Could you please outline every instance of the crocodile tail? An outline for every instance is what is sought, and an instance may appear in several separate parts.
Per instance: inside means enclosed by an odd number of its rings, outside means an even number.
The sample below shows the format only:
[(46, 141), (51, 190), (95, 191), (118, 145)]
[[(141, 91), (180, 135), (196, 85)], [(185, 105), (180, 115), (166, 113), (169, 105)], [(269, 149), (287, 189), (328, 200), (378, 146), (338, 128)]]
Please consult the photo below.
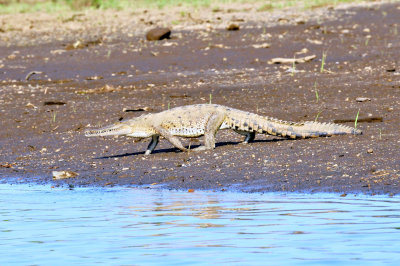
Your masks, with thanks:
[(290, 138), (303, 138), (327, 136), (335, 135), (352, 134), (358, 135), (362, 134), (362, 131), (348, 126), (331, 123), (324, 123), (309, 121), (300, 123), (280, 120), (274, 118), (266, 117), (251, 113), (244, 112), (237, 110), (232, 110), (226, 122), (230, 128), (241, 131), (254, 132)]
[(297, 138), (319, 137), (323, 136), (342, 135), (348, 134), (361, 135), (362, 131), (358, 129), (343, 125), (336, 124), (332, 123), (323, 123), (310, 121), (306, 121), (300, 126), (294, 127), (294, 132)]
[(283, 121), (279, 120), (275, 120), (267, 118), (263, 124), (262, 122), (262, 127), (258, 129), (258, 132), (263, 133), (285, 137), (292, 138), (302, 138), (319, 137), (337, 135), (343, 135), (348, 134), (361, 135), (363, 131), (348, 126), (331, 123), (322, 123), (318, 122), (308, 121), (301, 123)]
[(302, 123), (290, 122), (278, 120), (265, 119), (265, 121), (262, 125), (261, 129), (258, 129), (258, 132), (262, 133), (266, 133), (271, 135), (275, 135), (294, 139), (297, 138), (302, 138), (319, 137), (337, 135), (343, 135), (348, 134), (361, 135), (363, 131), (348, 126), (331, 123), (322, 123), (318, 122), (308, 121)]
[(115, 124), (101, 128), (97, 129), (90, 129), (85, 131), (85, 135), (86, 137), (101, 136), (120, 135), (130, 134), (130, 130), (128, 126), (121, 123), (118, 124)]

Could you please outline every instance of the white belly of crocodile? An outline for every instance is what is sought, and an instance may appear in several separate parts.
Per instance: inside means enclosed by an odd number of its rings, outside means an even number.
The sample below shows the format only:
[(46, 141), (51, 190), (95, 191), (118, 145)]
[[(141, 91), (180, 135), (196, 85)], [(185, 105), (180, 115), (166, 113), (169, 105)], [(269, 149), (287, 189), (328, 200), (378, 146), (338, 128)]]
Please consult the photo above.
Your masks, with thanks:
[(198, 137), (204, 135), (204, 129), (196, 128), (190, 128), (184, 127), (186, 128), (175, 128), (169, 129), (169, 131), (172, 135), (176, 136), (187, 137)]
[(138, 131), (136, 132), (135, 132), (131, 134), (127, 134), (126, 136), (133, 137), (142, 138), (146, 138), (151, 136), (152, 134), (147, 133), (149, 132), (144, 132)]

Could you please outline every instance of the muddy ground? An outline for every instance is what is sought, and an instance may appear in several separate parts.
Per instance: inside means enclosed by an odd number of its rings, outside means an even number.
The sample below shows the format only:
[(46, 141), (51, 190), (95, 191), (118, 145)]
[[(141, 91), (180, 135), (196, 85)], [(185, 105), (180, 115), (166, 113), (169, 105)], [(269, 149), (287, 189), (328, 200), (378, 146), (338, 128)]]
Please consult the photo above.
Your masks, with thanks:
[[(50, 183), (54, 185), (85, 186), (105, 186), (122, 185), (176, 189), (236, 190), (250, 192), (280, 191), (396, 194), (400, 192), (400, 64), (400, 2), (352, 6), (326, 7), (304, 11), (289, 10), (258, 12), (253, 8), (182, 12), (148, 11), (140, 13), (101, 11), (89, 11), (61, 16), (41, 14), (0, 15), (0, 183)], [(104, 125), (150, 112), (157, 112), (177, 106), (210, 102), (210, 93), (212, 102), (264, 115), (292, 121), (317, 120), (321, 122), (337, 122), (352, 126), (359, 110), (357, 128), (363, 129), (364, 135), (292, 140), (257, 135), (255, 142), (247, 145), (240, 144), (242, 137), (234, 132), (222, 131), (217, 134), (217, 148), (212, 151), (182, 153), (162, 139), (153, 155), (143, 156), (148, 140), (134, 143), (131, 137), (108, 137), (86, 138), (82, 132), (87, 128)], [(144, 40), (145, 31), (155, 26), (169, 26), (172, 30), (171, 39), (151, 42)], [(299, 58), (316, 54), (315, 60), (297, 65), (268, 63), (274, 57)], [(80, 175), (69, 179), (53, 180), (52, 171), (72, 171)], [(228, 31), (225, 27), (232, 23), (239, 25), (239, 31)], [(194, 148), (202, 142), (195, 139), (184, 143)], [(324, 52), (327, 56), (321, 73), (321, 66)], [(30, 71), (40, 72), (32, 75), (26, 80)]]

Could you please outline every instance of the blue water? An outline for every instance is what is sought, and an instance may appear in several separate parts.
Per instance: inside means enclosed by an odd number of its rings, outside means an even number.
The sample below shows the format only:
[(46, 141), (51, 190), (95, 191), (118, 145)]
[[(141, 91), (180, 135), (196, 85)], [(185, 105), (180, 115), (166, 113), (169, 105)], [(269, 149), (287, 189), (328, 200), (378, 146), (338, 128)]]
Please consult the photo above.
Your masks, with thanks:
[(400, 198), (381, 196), (353, 196), (342, 197), (332, 194), (260, 194), (199, 192), (192, 193), (161, 190), (125, 188), (82, 188), (71, 190), (46, 186), (33, 186), (0, 184), (0, 265), (165, 265), (210, 264), (241, 265), (325, 265), (329, 264), (366, 265), (387, 264), (400, 266)]

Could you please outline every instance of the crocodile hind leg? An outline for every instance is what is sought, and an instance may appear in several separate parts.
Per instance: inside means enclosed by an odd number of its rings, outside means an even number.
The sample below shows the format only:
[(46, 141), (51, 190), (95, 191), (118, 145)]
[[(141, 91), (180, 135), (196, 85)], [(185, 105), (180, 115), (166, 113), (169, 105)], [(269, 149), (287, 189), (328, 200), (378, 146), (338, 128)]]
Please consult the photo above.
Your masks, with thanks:
[(257, 132), (250, 132), (239, 130), (233, 130), (237, 133), (245, 136), (245, 138), (243, 142), (242, 143), (246, 144), (251, 142), (254, 141), (256, 133)]
[(218, 130), (223, 122), (225, 118), (225, 115), (221, 113), (216, 112), (212, 114), (211, 114), (205, 126), (204, 139), (204, 146), (203, 146), (198, 147), (192, 150), (196, 151), (199, 151), (213, 149), (215, 148), (215, 137)]

